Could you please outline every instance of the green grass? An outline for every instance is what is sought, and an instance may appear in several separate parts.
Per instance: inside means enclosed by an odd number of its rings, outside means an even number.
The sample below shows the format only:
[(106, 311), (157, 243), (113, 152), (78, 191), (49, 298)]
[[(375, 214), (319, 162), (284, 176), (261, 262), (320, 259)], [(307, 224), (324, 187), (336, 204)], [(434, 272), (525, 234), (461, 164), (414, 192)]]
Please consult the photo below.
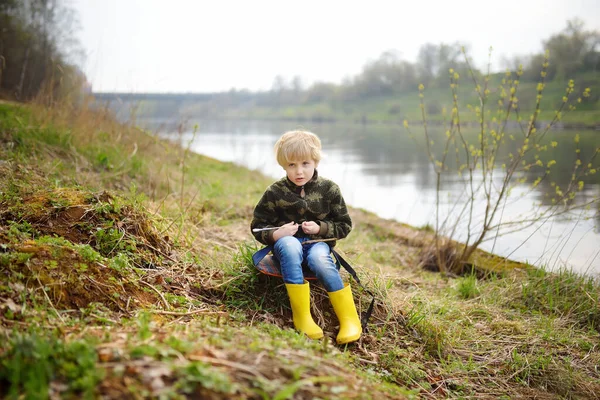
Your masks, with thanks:
[(555, 273), (549, 273), (541, 269), (531, 269), (528, 274), (527, 279), (522, 282), (520, 296), (514, 304), (525, 309), (558, 316), (568, 315), (575, 320), (582, 326), (600, 331), (600, 294), (597, 281), (592, 276), (583, 276), (571, 271), (563, 269)]
[[(49, 111), (0, 105), (0, 134), (3, 142), (17, 144), (0, 148), (2, 180), (0, 184), (0, 315), (3, 345), (0, 349), (0, 395), (10, 398), (33, 398), (51, 393), (61, 398), (186, 398), (374, 398), (558, 397), (590, 398), (600, 390), (600, 378), (593, 372), (600, 361), (598, 345), (600, 287), (593, 280), (565, 271), (553, 273), (513, 263), (497, 274), (452, 278), (416, 268), (431, 230), (407, 227), (360, 210), (351, 210), (357, 229), (337, 246), (358, 272), (363, 284), (376, 294), (375, 310), (360, 344), (336, 346), (337, 321), (323, 287), (312, 285), (313, 315), (326, 332), (325, 340), (311, 341), (293, 329), (287, 296), (281, 280), (260, 275), (252, 266), (251, 255), (258, 247), (247, 231), (253, 205), (269, 181), (248, 170), (192, 154), (142, 133), (91, 114), (69, 115), (68, 122)], [(359, 310), (363, 312), (372, 298), (351, 283)], [(35, 141), (25, 133), (35, 131)]]
[(477, 278), (475, 274), (471, 274), (459, 279), (457, 285), (457, 290), (460, 297), (464, 299), (468, 299), (475, 298), (480, 292), (477, 286)]
[(66, 341), (51, 333), (34, 330), (26, 333), (15, 332), (10, 337), (7, 343), (0, 364), (0, 380), (7, 389), (6, 398), (12, 399), (23, 398), (42, 399), (47, 398), (56, 391), (50, 386), (58, 384), (67, 386), (61, 390), (63, 396), (74, 398), (82, 398), (91, 399), (96, 390), (96, 385), (104, 378), (104, 371), (96, 368), (97, 357), (94, 344), (82, 340)]

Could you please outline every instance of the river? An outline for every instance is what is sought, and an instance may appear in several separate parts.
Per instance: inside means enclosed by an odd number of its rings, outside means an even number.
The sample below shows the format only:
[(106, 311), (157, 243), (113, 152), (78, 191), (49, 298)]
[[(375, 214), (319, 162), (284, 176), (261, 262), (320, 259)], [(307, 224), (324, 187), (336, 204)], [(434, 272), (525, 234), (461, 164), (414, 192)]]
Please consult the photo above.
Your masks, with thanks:
[[(423, 142), (410, 136), (401, 126), (317, 123), (308, 123), (303, 127), (314, 132), (322, 139), (324, 156), (318, 168), (320, 175), (338, 182), (348, 205), (373, 212), (383, 218), (392, 219), (418, 227), (436, 225), (436, 175), (427, 155)], [(596, 200), (592, 207), (548, 217), (529, 227), (515, 226), (496, 237), (496, 231), (492, 231), (481, 247), (494, 253), (551, 270), (568, 268), (582, 274), (600, 276), (600, 207), (597, 201), (600, 197), (600, 173), (580, 178), (585, 184), (574, 201), (578, 204)], [(187, 126), (199, 125), (195, 136), (189, 127), (182, 133), (176, 133), (171, 129), (153, 127), (158, 134), (187, 146), (194, 137), (189, 149), (201, 154), (256, 170), (274, 179), (284, 176), (284, 171), (275, 161), (272, 148), (276, 140), (284, 131), (301, 127), (298, 123), (254, 121), (192, 121)], [(564, 188), (572, 173), (576, 155), (575, 135), (579, 135), (580, 159), (585, 161), (600, 144), (600, 131), (550, 131), (545, 141), (559, 143), (541, 156), (545, 164), (551, 159), (557, 161), (553, 174), (532, 190), (531, 184), (515, 185), (507, 202), (502, 202), (499, 212), (503, 221), (513, 221), (528, 218), (546, 209), (555, 190), (555, 184)], [(455, 215), (458, 209), (454, 204), (463, 204), (467, 193), (464, 179), (450, 173), (440, 189), (440, 215)], [(456, 239), (463, 240), (467, 234), (466, 222), (468, 214), (459, 218)], [(476, 218), (483, 214), (484, 202), (478, 201), (472, 215)], [(439, 128), (438, 137), (436, 147), (444, 142)], [(423, 134), (418, 128), (412, 132), (415, 137)], [(503, 174), (498, 164), (497, 178)], [(432, 128), (432, 138), (436, 134)]]

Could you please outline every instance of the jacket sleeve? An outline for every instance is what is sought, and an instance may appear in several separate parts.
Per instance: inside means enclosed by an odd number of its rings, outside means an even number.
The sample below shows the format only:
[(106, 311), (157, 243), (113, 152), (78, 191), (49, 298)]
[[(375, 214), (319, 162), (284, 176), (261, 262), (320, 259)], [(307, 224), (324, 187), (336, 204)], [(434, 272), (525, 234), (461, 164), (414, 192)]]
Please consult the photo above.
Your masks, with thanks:
[(346, 237), (350, 232), (352, 228), (352, 222), (340, 188), (333, 182), (326, 194), (326, 197), (330, 203), (330, 212), (323, 220), (319, 221), (321, 228), (321, 230), (318, 236), (325, 238), (332, 238), (341, 239)]
[(257, 204), (254, 209), (253, 216), (250, 227), (252, 235), (256, 238), (257, 241), (266, 245), (274, 245), (273, 235), (273, 231), (252, 232), (252, 229), (261, 228), (273, 227), (277, 226), (277, 216), (275, 210), (275, 203), (272, 198), (270, 188), (265, 191), (265, 192)]

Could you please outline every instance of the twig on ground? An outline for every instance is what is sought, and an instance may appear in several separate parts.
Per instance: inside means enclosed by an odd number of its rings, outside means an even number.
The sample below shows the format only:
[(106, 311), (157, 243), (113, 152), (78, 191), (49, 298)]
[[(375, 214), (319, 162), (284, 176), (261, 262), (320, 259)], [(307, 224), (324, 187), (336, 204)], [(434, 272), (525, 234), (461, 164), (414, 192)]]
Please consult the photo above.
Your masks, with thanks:
[(164, 315), (184, 316), (197, 315), (195, 314), (210, 315), (215, 315), (228, 317), (229, 315), (228, 313), (221, 311), (196, 310), (187, 312), (179, 312), (159, 310), (152, 310), (151, 312)]
[(141, 280), (139, 282), (144, 284), (149, 287), (157, 293), (160, 297), (166, 309), (166, 310), (170, 310), (170, 307), (168, 303), (161, 292), (149, 283)]

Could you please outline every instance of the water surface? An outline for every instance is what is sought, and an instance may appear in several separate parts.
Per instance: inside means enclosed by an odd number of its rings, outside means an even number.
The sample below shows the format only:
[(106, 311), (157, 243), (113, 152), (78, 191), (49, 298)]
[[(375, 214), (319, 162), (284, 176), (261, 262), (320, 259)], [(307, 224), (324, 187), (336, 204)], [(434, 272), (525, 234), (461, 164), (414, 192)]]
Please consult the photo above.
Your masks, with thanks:
[[(378, 125), (308, 124), (304, 128), (317, 133), (322, 139), (324, 156), (318, 168), (320, 175), (338, 182), (348, 205), (371, 211), (384, 218), (397, 220), (418, 227), (436, 225), (436, 176), (426, 154), (423, 141), (410, 137), (401, 126)], [(567, 214), (547, 218), (531, 227), (519, 225), (499, 232), (509, 232), (496, 237), (495, 230), (481, 247), (498, 254), (551, 269), (566, 267), (590, 275), (600, 275), (600, 215), (597, 202), (591, 209), (576, 210)], [(224, 161), (229, 161), (263, 173), (276, 179), (284, 176), (284, 171), (275, 161), (272, 148), (277, 139), (284, 131), (300, 127), (295, 123), (232, 121), (197, 121), (199, 129), (191, 146), (193, 151)], [(563, 188), (572, 175), (572, 166), (576, 157), (586, 160), (600, 144), (600, 133), (593, 131), (549, 131), (548, 143), (556, 140), (560, 145), (545, 152), (542, 158), (545, 164), (552, 158), (567, 168), (555, 169), (552, 175), (532, 191), (530, 184), (516, 186), (499, 211), (503, 221), (515, 221), (530, 217), (539, 204), (550, 204), (557, 184)], [(443, 215), (457, 212), (456, 204), (463, 204), (468, 193), (464, 181), (456, 174), (449, 174), (440, 191), (440, 209)], [(575, 201), (583, 203), (600, 197), (600, 173), (581, 178), (585, 185)], [(186, 145), (193, 137), (191, 129), (187, 129), (182, 135), (163, 131), (162, 135)], [(468, 218), (462, 217), (455, 237), (460, 240), (466, 238)], [(473, 214), (475, 219), (483, 215), (484, 202), (478, 202)], [(578, 157), (574, 139), (577, 133), (580, 137), (580, 153)], [(502, 172), (498, 170), (495, 183), (500, 186)], [(434, 146), (439, 149), (444, 140), (441, 136)], [(422, 132), (416, 129), (413, 135), (418, 136)], [(500, 152), (509, 153), (508, 147)]]

